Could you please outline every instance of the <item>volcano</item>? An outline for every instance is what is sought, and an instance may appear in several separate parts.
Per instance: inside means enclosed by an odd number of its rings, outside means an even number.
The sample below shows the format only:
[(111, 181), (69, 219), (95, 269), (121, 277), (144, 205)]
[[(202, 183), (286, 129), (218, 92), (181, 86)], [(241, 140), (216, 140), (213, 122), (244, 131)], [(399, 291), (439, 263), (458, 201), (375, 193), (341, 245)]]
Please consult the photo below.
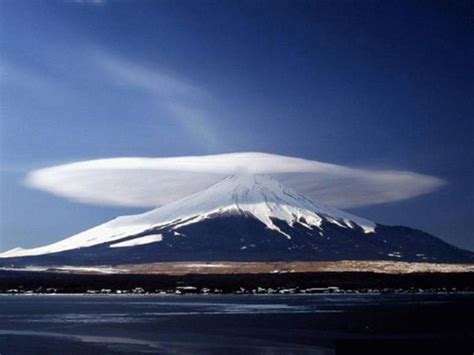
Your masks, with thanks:
[(0, 266), (48, 265), (110, 265), (176, 261), (326, 261), (349, 260), (382, 260), (437, 263), (474, 263), (474, 253), (460, 249), (424, 232), (406, 227), (382, 225), (318, 203), (307, 198), (284, 186), (268, 175), (232, 175), (202, 191), (142, 214), (119, 217), (83, 232), (50, 245), (29, 249), (16, 248), (0, 255)]

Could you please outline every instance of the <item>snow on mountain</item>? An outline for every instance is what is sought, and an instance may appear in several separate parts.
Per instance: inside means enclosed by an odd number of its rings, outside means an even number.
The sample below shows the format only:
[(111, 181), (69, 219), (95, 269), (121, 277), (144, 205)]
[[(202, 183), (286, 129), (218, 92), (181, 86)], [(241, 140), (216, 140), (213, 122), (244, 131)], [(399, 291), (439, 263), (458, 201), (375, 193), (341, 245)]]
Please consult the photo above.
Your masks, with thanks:
[(151, 234), (153, 235), (149, 235), (142, 237), (140, 237), (125, 241), (116, 243), (110, 245), (111, 248), (129, 247), (148, 244), (162, 241), (162, 235), (158, 234)]
[(285, 187), (272, 178), (262, 175), (234, 175), (226, 178), (207, 189), (177, 201), (142, 214), (119, 217), (108, 222), (58, 242), (38, 248), (26, 249), (17, 248), (0, 254), (1, 258), (40, 255), (88, 247), (118, 241), (109, 247), (123, 247), (160, 242), (161, 238), (155, 235), (119, 242), (122, 239), (136, 235), (158, 227), (170, 226), (174, 229), (196, 223), (219, 214), (236, 213), (252, 216), (262, 222), (268, 228), (278, 232), (281, 237), (291, 239), (291, 235), (284, 232), (274, 223), (273, 219), (277, 219), (285, 222), (292, 227), (296, 221), (309, 229), (316, 227), (322, 229), (323, 222), (328, 222), (343, 228), (353, 229), (359, 227), (367, 234), (375, 232), (376, 224), (372, 222), (330, 207), (319, 204), (300, 195), (293, 190)]

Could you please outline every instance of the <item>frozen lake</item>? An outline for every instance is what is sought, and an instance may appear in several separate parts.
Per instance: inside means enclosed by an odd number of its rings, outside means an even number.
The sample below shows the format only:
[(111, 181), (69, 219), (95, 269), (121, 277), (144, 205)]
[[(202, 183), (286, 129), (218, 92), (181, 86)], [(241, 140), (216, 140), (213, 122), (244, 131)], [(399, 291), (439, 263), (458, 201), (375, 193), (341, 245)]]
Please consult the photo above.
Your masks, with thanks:
[(186, 295), (182, 296), (140, 295), (135, 296), (111, 295), (0, 295), (0, 351), (1, 355), (16, 354), (118, 354), (128, 353), (181, 354), (334, 354), (378, 351), (410, 347), (432, 350), (449, 349), (472, 354), (470, 344), (474, 337), (474, 294), (362, 295), (335, 294), (331, 295), (293, 295), (289, 296), (265, 295)]

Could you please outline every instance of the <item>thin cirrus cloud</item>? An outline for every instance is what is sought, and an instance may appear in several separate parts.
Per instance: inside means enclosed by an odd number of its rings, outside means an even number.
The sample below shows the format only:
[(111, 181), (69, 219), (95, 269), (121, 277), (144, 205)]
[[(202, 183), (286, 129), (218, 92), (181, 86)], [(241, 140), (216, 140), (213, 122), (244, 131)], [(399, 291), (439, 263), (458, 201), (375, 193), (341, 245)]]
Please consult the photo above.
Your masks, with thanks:
[(69, 0), (66, 2), (75, 3), (73, 4), (87, 5), (98, 6), (102, 6), (106, 4), (108, 2), (105, 0)]
[(229, 175), (242, 174), (265, 174), (273, 177), (285, 185), (310, 198), (334, 207), (347, 208), (399, 201), (408, 199), (434, 191), (446, 183), (438, 178), (407, 171), (379, 170), (362, 169), (291, 157), (262, 153), (232, 153), (216, 155), (157, 158), (115, 158), (84, 161), (34, 170), (27, 175), (25, 182), (27, 186), (45, 191), (78, 202), (102, 205), (142, 207), (156, 207), (173, 202), (209, 187)]
[(148, 91), (153, 94), (162, 98), (175, 99), (197, 98), (207, 96), (204, 90), (195, 85), (187, 82), (161, 70), (147, 68), (143, 66), (113, 55), (109, 53), (100, 52), (96, 54), (96, 59), (98, 64), (105, 72), (110, 74), (115, 79), (117, 84), (123, 83), (125, 85), (143, 89)]
[(179, 124), (196, 142), (212, 148), (222, 148), (222, 143), (214, 129), (212, 107), (213, 97), (207, 90), (182, 78), (156, 67), (146, 67), (107, 52), (96, 51), (95, 57), (98, 67), (114, 85), (126, 90), (134, 90), (147, 95), (152, 102), (166, 112), (166, 116)]

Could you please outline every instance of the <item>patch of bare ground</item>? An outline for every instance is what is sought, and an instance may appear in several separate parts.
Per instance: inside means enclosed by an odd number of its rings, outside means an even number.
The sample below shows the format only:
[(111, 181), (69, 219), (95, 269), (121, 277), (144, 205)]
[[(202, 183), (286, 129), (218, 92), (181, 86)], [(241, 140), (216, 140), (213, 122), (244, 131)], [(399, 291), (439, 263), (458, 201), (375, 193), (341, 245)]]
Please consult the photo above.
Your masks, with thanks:
[(308, 262), (228, 262), (224, 261), (220, 262), (170, 262), (128, 265), (120, 265), (116, 267), (123, 273), (142, 274), (163, 274), (174, 275), (197, 274), (246, 274), (269, 273), (283, 273), (344, 272), (370, 272), (390, 274), (425, 273), (431, 273), (474, 272), (474, 264), (447, 264), (427, 263), (380, 261), (351, 261)]

